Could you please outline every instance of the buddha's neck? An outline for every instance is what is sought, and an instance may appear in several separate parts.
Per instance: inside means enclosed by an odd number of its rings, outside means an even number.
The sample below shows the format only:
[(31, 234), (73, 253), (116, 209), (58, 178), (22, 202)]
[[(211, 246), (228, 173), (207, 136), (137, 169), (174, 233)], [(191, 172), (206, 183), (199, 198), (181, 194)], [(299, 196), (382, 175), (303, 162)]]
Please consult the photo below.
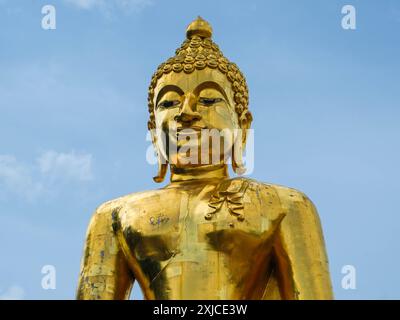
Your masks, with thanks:
[(218, 165), (206, 165), (198, 167), (177, 168), (177, 167), (170, 165), (171, 175), (171, 183), (177, 182), (190, 181), (198, 181), (205, 180), (216, 179), (220, 180), (229, 177), (227, 165), (225, 164)]

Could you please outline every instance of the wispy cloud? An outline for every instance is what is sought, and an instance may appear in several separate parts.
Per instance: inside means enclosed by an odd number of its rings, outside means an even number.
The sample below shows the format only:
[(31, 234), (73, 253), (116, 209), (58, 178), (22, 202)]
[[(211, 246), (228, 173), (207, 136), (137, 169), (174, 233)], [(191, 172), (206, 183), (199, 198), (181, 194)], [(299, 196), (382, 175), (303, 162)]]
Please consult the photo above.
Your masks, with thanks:
[(18, 161), (15, 156), (9, 155), (0, 155), (0, 195), (10, 193), (16, 194), (22, 198), (31, 201), (51, 190), (58, 184), (68, 182), (66, 183), (86, 182), (93, 179), (92, 166), (92, 155), (87, 153), (77, 153), (73, 151), (66, 153), (61, 153), (51, 150), (41, 153), (33, 164), (28, 164)]
[(97, 6), (99, 6), (104, 2), (101, 0), (63, 0), (67, 3), (75, 6), (80, 9), (90, 9)]
[(10, 155), (0, 155), (0, 191), (4, 190), (18, 194), (24, 198), (31, 200), (35, 198), (39, 194), (44, 190), (43, 186), (41, 182), (36, 182), (33, 180), (30, 166), (19, 163), (15, 157)]
[(22, 287), (15, 285), (14, 285), (10, 287), (3, 293), (0, 293), (0, 300), (21, 300), (23, 299), (25, 295), (25, 291)]
[(149, 6), (153, 5), (153, 0), (64, 0), (64, 2), (79, 9), (84, 10), (98, 9), (104, 13), (108, 15), (115, 11), (122, 11), (126, 13), (137, 12)]
[(38, 158), (38, 162), (41, 173), (54, 179), (72, 180), (81, 181), (88, 181), (93, 179), (92, 170), (92, 154), (78, 154), (73, 151), (69, 153), (60, 153), (53, 151), (46, 151)]

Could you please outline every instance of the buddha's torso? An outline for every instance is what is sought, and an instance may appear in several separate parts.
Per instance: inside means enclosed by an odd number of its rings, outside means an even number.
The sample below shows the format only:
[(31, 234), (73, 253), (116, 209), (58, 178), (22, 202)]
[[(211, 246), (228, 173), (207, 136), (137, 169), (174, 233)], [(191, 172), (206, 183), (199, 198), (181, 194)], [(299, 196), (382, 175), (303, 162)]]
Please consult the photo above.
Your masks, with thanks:
[(146, 297), (150, 299), (261, 299), (266, 296), (272, 297), (278, 295), (274, 275), (274, 265), (271, 257), (275, 232), (284, 216), (279, 198), (274, 187), (262, 184), (246, 179), (227, 179), (222, 183), (218, 181), (173, 183), (162, 189), (131, 195), (114, 212), (114, 226), (131, 267)]

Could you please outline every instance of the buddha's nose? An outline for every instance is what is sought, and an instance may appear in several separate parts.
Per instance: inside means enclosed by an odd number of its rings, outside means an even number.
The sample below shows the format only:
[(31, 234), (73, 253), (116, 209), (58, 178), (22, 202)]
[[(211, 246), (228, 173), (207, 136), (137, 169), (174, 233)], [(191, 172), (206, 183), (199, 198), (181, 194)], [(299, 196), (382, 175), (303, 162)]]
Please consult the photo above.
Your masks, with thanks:
[(201, 119), (201, 115), (197, 112), (196, 107), (197, 101), (196, 97), (193, 93), (189, 93), (185, 95), (183, 103), (178, 115), (176, 115), (174, 119), (179, 122), (184, 123), (191, 123), (195, 121), (197, 121)]

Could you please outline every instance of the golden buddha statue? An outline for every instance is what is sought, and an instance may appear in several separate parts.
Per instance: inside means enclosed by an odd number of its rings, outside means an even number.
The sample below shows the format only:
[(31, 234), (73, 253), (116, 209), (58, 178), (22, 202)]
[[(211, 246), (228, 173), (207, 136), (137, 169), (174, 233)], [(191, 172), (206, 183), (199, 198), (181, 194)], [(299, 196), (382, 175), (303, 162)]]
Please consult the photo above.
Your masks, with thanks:
[[(229, 178), (226, 150), (231, 150), (230, 162), (235, 173), (242, 174), (244, 170), (241, 151), (246, 144), (246, 130), (250, 128), (252, 116), (248, 108), (248, 91), (245, 79), (237, 66), (226, 59), (212, 39), (212, 27), (200, 17), (188, 25), (187, 38), (174, 56), (159, 66), (151, 81), (148, 101), (150, 116), (148, 123), (158, 157), (158, 173), (154, 180), (162, 183), (169, 166), (171, 173), (170, 183), (161, 189), (130, 194), (104, 203), (95, 211), (88, 229), (77, 294), (77, 299), (128, 299), (134, 280), (138, 281), (145, 299), (256, 299), (329, 299), (333, 297), (324, 242), (318, 215), (313, 203), (302, 193), (290, 188), (258, 182), (241, 176)], [(208, 129), (223, 130), (227, 128), (244, 132), (235, 139), (224, 138), (224, 151), (217, 150), (212, 140), (205, 153), (220, 152), (213, 162), (190, 163), (180, 160), (187, 152), (187, 139), (172, 141), (186, 129), (194, 130), (196, 136)], [(161, 133), (165, 133), (167, 139), (162, 139)], [(170, 152), (175, 144), (176, 152)]]

